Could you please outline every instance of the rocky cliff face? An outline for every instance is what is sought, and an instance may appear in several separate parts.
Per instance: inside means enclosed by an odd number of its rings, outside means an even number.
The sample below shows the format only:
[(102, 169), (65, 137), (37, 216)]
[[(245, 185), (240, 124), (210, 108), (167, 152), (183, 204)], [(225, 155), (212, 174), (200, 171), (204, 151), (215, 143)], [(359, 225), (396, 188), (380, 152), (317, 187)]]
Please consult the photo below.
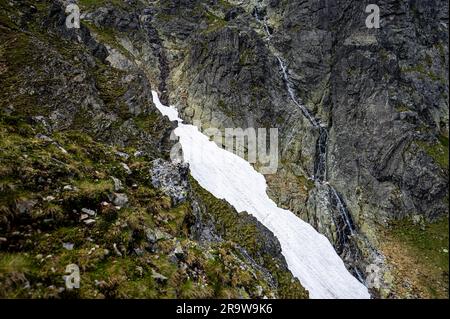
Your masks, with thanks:
[[(28, 125), (23, 137), (35, 142), (38, 133), (53, 139), (45, 144), (64, 147), (65, 135), (58, 141), (59, 132), (80, 131), (105, 147), (114, 147), (127, 154), (127, 160), (115, 155), (103, 160), (114, 161), (114, 170), (93, 166), (89, 178), (95, 178), (95, 171), (108, 175), (117, 175), (123, 161), (131, 168), (133, 179), (123, 175), (122, 182), (131, 188), (135, 184), (148, 183), (149, 190), (160, 187), (179, 170), (155, 159), (168, 160), (172, 125), (158, 114), (151, 102), (151, 88), (159, 90), (163, 102), (177, 105), (186, 121), (201, 121), (203, 128), (279, 128), (280, 163), (276, 174), (267, 175), (270, 196), (281, 206), (294, 212), (328, 237), (353, 273), (365, 282), (367, 265), (379, 267), (381, 286), (373, 291), (375, 297), (419, 297), (448, 296), (448, 262), (443, 262), (448, 256), (448, 239), (442, 230), (448, 222), (448, 3), (444, 1), (377, 1), (381, 14), (381, 29), (368, 29), (365, 24), (367, 1), (233, 0), (81, 1), (2, 1), (1, 96), (5, 139), (18, 135), (16, 117)], [(259, 271), (261, 280), (274, 296), (306, 296), (298, 283), (290, 283), (290, 276), (279, 253), (279, 245), (263, 227), (250, 217), (235, 218), (234, 211), (202, 190), (184, 177), (184, 182), (177, 183), (164, 196), (174, 196), (166, 210), (177, 209), (181, 197), (189, 208), (182, 215), (187, 227), (171, 234), (172, 238), (188, 238), (190, 245), (233, 242), (238, 260)], [(15, 216), (13, 201), (19, 197), (11, 188), (13, 158), (23, 151), (9, 155), (12, 161), (3, 163), (1, 191), (13, 195), (2, 196), (4, 216)], [(78, 3), (82, 13), (81, 30), (66, 30), (64, 8), (68, 3)], [(225, 280), (216, 284), (233, 283), (219, 291), (223, 296), (241, 294), (253, 297), (259, 288), (244, 288), (232, 280)], [(142, 160), (130, 155), (136, 152), (157, 166), (143, 166), (162, 180), (135, 178), (134, 166), (140, 167)], [(9, 232), (1, 243), (2, 250), (11, 251), (12, 234), (16, 229), (10, 218), (1, 216)], [(324, 156), (323, 178), (316, 177), (319, 154)], [(413, 279), (404, 270), (409, 263), (419, 265)], [(240, 235), (243, 230), (262, 240), (255, 241)], [(157, 263), (153, 270), (161, 274), (163, 266)], [(299, 104), (315, 119), (310, 121)], [(318, 146), (325, 130), (327, 139)], [(175, 242), (164, 249), (177, 249)], [(51, 185), (43, 185), (51, 196)], [(160, 213), (162, 221), (171, 213)], [(34, 194), (33, 183), (26, 190)], [(266, 256), (276, 256), (275, 264)], [(84, 156), (75, 163), (82, 166)], [(25, 198), (36, 200), (27, 192)], [(80, 142), (82, 149), (91, 147)], [(70, 182), (62, 179), (59, 186)], [(415, 263), (414, 255), (422, 259)]]
[[(186, 118), (192, 121), (200, 120), (205, 127), (276, 127), (280, 130), (281, 164), (276, 174), (268, 177), (271, 196), (281, 205), (295, 212), (329, 237), (355, 274), (364, 273), (368, 265), (375, 264), (384, 270), (386, 281), (380, 292), (386, 296), (395, 290), (390, 279), (390, 268), (379, 245), (383, 231), (393, 220), (406, 219), (433, 221), (448, 217), (448, 4), (443, 1), (420, 2), (415, 1), (379, 2), (382, 20), (380, 29), (368, 29), (365, 24), (367, 3), (358, 1), (250, 1), (244, 2), (198, 1), (162, 2), (155, 18), (169, 53), (171, 66), (170, 86), (171, 102), (182, 108)], [(329, 186), (307, 180), (314, 176), (320, 130), (314, 127), (291, 98), (278, 59), (283, 60), (290, 86), (297, 99), (329, 131), (326, 146), (326, 179), (345, 206), (355, 230), (354, 234), (340, 233), (341, 226), (335, 196), (330, 195)]]

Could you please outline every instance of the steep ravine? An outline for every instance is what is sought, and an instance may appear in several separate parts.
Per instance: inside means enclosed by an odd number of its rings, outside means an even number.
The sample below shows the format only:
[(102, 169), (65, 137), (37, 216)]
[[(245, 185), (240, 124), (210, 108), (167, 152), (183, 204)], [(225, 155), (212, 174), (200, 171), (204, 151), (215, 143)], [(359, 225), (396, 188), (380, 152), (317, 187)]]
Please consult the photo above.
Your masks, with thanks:
[(224, 199), (236, 208), (237, 212), (247, 212), (254, 216), (275, 235), (280, 242), (283, 254), (291, 271), (308, 290), (311, 298), (319, 299), (340, 298), (351, 299), (370, 298), (367, 288), (348, 273), (343, 263), (328, 240), (322, 235), (318, 233), (309, 225), (289, 211), (278, 208), (274, 202), (266, 194), (266, 182), (262, 174), (256, 172), (248, 162), (234, 154), (222, 149), (201, 132), (195, 126), (183, 123), (175, 108), (162, 105), (156, 92), (153, 92), (153, 101), (157, 108), (172, 121), (177, 121), (178, 127), (175, 131), (182, 147), (184, 161), (190, 164), (193, 177), (206, 189), (218, 198)]

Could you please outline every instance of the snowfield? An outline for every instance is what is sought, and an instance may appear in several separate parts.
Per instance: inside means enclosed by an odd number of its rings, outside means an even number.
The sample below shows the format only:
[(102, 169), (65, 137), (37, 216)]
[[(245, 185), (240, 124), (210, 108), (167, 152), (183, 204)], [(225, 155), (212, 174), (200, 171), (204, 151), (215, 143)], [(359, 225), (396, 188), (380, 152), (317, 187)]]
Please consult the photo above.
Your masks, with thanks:
[(162, 114), (168, 116), (170, 120), (179, 122), (174, 134), (179, 137), (183, 152), (184, 160), (190, 164), (191, 173), (201, 186), (220, 199), (224, 199), (233, 206), (239, 212), (245, 211), (254, 216), (274, 234), (280, 242), (283, 254), (290, 270), (300, 281), (303, 286), (309, 290), (310, 298), (319, 299), (337, 298), (350, 299), (370, 298), (367, 288), (349, 273), (342, 261), (327, 238), (319, 233), (310, 225), (300, 219), (291, 212), (280, 208), (269, 198), (266, 192), (267, 185), (264, 176), (256, 171), (249, 163), (240, 157), (219, 147), (193, 125), (183, 124), (178, 115), (176, 108), (162, 105), (156, 92), (152, 91), (153, 101)]

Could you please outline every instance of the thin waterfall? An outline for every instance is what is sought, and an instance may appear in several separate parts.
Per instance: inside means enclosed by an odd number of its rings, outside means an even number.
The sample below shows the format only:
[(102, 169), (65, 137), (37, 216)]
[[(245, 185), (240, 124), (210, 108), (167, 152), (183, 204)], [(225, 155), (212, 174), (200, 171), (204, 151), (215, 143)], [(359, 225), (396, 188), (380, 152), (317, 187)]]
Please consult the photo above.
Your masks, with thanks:
[[(347, 246), (352, 251), (350, 240), (355, 231), (350, 212), (348, 210), (344, 201), (334, 187), (327, 182), (327, 168), (326, 161), (327, 157), (328, 127), (315, 118), (309, 110), (300, 102), (296, 95), (291, 81), (289, 77), (287, 66), (279, 55), (275, 54), (280, 67), (284, 82), (289, 96), (295, 105), (299, 107), (303, 114), (311, 124), (315, 128), (319, 130), (319, 136), (316, 143), (316, 153), (314, 165), (314, 173), (312, 179), (322, 184), (328, 185), (329, 189), (329, 197), (332, 208), (336, 213), (334, 220), (337, 229), (338, 241), (336, 249), (341, 254)], [(265, 18), (260, 18), (260, 11), (264, 10), (255, 7), (254, 12), (255, 18), (262, 23), (263, 29), (267, 35), (269, 46), (272, 34)], [(352, 271), (362, 283), (364, 281), (357, 267), (352, 267)], [(351, 255), (356, 255), (359, 253), (355, 252)]]
[(282, 60), (279, 56), (276, 56), (282, 71), (284, 82), (285, 82), (288, 93), (291, 99), (294, 103), (296, 105), (300, 108), (302, 112), (309, 121), (315, 128), (319, 127), (319, 123), (317, 121), (311, 114), (307, 108), (300, 103), (299, 103), (294, 91), (292, 87), (292, 84), (290, 80), (287, 72), (287, 68)]
[(346, 229), (349, 231), (350, 235), (354, 235), (354, 229), (353, 224), (350, 217), (347, 209), (343, 201), (340, 196), (337, 192), (335, 188), (331, 187), (329, 184), (332, 195), (336, 202), (336, 208), (337, 208), (340, 215), (343, 219), (345, 224)]
[(328, 134), (328, 130), (326, 127), (320, 126), (319, 131), (319, 137), (316, 143), (316, 153), (317, 155), (315, 160), (314, 175), (313, 177), (320, 182), (324, 182), (327, 178), (326, 173), (326, 162), (327, 148)]

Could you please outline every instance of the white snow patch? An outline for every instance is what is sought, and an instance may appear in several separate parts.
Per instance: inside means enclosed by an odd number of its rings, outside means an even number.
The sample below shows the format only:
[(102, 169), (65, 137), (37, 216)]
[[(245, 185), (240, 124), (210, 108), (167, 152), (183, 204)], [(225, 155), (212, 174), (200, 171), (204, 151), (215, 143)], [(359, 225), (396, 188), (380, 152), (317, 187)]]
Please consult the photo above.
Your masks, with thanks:
[(221, 148), (211, 141), (194, 126), (183, 124), (179, 117), (176, 108), (162, 105), (156, 92), (153, 91), (153, 102), (163, 115), (167, 115), (171, 121), (178, 121), (178, 126), (174, 133), (179, 137), (183, 152), (184, 160), (190, 164), (191, 173), (201, 186), (220, 199), (224, 199), (232, 205), (239, 212), (245, 211), (254, 216), (278, 238), (282, 248), (282, 252), (291, 271), (309, 291), (310, 297), (315, 299), (336, 298), (351, 299), (370, 298), (367, 288), (349, 273), (342, 261), (327, 238), (319, 233), (310, 225), (300, 219), (291, 212), (280, 208), (269, 198), (266, 192), (267, 185), (264, 176), (256, 171), (249, 163), (240, 157)]

